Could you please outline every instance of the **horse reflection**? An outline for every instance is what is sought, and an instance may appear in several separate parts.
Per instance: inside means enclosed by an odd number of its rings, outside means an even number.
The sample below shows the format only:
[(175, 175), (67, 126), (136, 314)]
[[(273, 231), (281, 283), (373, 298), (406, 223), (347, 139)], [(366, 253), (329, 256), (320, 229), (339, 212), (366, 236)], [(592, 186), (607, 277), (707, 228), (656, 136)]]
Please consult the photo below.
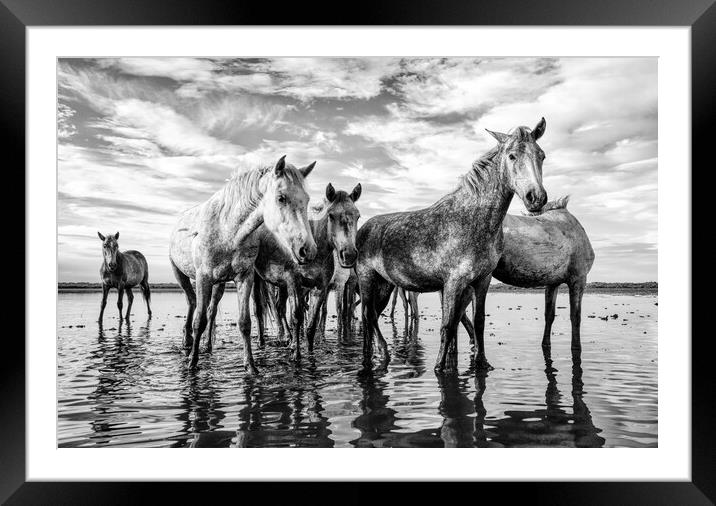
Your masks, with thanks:
[[(349, 443), (356, 447), (414, 447), (437, 446), (437, 430), (424, 430), (408, 433), (396, 431), (401, 429), (397, 420), (398, 411), (387, 406), (390, 398), (385, 392), (388, 383), (383, 379), (386, 374), (385, 368), (375, 370), (364, 370), (358, 376), (358, 382), (361, 389), (360, 415), (352, 422), (352, 426), (360, 431), (360, 436)], [(394, 342), (391, 362), (393, 374), (399, 373), (401, 378), (422, 376), (426, 369), (424, 347), (416, 337), (420, 327), (416, 320), (414, 325), (410, 326), (401, 337), (394, 322), (392, 322)]]
[[(85, 372), (97, 374), (97, 386), (88, 398), (92, 405), (93, 419), (89, 422), (94, 435), (90, 437), (97, 446), (113, 441), (113, 432), (122, 431), (123, 435), (127, 435), (127, 413), (140, 411), (135, 402), (141, 398), (136, 391), (135, 379), (145, 377), (143, 365), (146, 352), (144, 339), (133, 339), (133, 330), (131, 322), (127, 320), (124, 327), (112, 328), (118, 332), (113, 338), (108, 338), (101, 322), (99, 323), (97, 345), (90, 355), (90, 362)], [(148, 318), (146, 325), (137, 337), (148, 334), (151, 320)]]
[[(217, 381), (214, 375), (213, 369), (200, 370), (185, 368), (182, 373), (183, 384), (180, 403), (181, 409), (176, 419), (182, 423), (181, 434), (194, 434), (194, 438), (190, 445), (191, 447), (198, 446), (214, 447), (222, 445), (215, 441), (213, 436), (221, 434), (222, 423), (226, 417), (226, 413), (222, 408), (226, 407), (221, 401), (220, 396), (215, 387)], [(182, 447), (186, 446), (185, 438), (180, 438), (171, 447)], [(202, 440), (199, 436), (208, 434), (212, 444), (206, 439)]]
[(296, 372), (286, 388), (278, 389), (266, 386), (262, 380), (247, 377), (242, 387), (244, 406), (238, 413), (238, 428), (234, 430), (214, 430), (196, 433), (191, 444), (192, 447), (332, 447), (334, 443), (330, 436), (329, 422), (324, 413), (325, 409), (322, 398), (317, 389), (324, 379), (317, 368), (313, 357), (309, 357), (304, 363), (304, 367)]
[(405, 327), (403, 334), (399, 336), (397, 324), (391, 318), (391, 324), (393, 335), (393, 355), (392, 360), (395, 361), (395, 365), (402, 365), (409, 366), (412, 371), (411, 377), (418, 377), (425, 373), (425, 356), (424, 347), (420, 342), (418, 338), (419, 330), (419, 319), (415, 318)]
[(598, 434), (603, 431), (594, 425), (591, 413), (584, 400), (581, 360), (581, 352), (574, 350), (572, 356), (572, 414), (565, 410), (557, 383), (556, 370), (552, 365), (551, 353), (549, 349), (544, 349), (545, 371), (548, 382), (545, 393), (545, 409), (526, 411), (511, 410), (505, 412), (507, 417), (489, 423), (491, 440), (504, 446), (577, 447), (603, 447), (606, 440)]

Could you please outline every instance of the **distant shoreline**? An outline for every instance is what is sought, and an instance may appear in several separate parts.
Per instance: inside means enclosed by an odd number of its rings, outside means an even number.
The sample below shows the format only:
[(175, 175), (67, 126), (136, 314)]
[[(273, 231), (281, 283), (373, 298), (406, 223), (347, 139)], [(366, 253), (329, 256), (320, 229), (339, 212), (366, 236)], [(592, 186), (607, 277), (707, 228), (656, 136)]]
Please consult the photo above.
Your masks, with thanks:
[[(585, 293), (592, 293), (635, 295), (658, 294), (658, 282), (652, 282), (631, 283), (621, 282), (593, 282), (588, 284)], [(63, 283), (58, 283), (58, 293), (74, 293), (97, 292), (101, 291), (101, 283), (79, 282), (65, 282)], [(500, 283), (490, 285), (490, 292), (494, 292), (503, 293), (507, 292), (528, 293), (542, 293), (543, 287), (531, 288), (520, 288)], [(178, 284), (170, 283), (157, 283), (150, 285), (151, 290), (155, 292), (182, 292), (181, 288)], [(235, 291), (235, 287), (233, 283), (228, 283), (226, 287), (227, 291)], [(566, 285), (561, 288), (566, 290)]]

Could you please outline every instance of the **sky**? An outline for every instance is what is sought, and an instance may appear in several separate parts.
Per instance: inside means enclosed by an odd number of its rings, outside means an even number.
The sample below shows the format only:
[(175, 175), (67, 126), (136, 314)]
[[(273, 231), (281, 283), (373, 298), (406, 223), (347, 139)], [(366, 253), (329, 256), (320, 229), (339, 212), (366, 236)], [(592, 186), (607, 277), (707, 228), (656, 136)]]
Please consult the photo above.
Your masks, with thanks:
[[(596, 258), (588, 281), (651, 281), (657, 279), (657, 60), (653, 58), (289, 58), (271, 59), (147, 58), (117, 58), (58, 60), (58, 281), (98, 281), (102, 246), (96, 234), (120, 232), (119, 248), (140, 250), (148, 258), (151, 282), (174, 282), (168, 259), (169, 235), (179, 214), (217, 192), (233, 172), (273, 163), (283, 154), (296, 167), (318, 161), (306, 184), (313, 203), (321, 200), (328, 182), (348, 192), (360, 181), (364, 190), (358, 204), (363, 221), (377, 214), (426, 207), (453, 189), (474, 160), (496, 144), (485, 129), (504, 132), (521, 125), (532, 127), (544, 116), (548, 127), (539, 143), (547, 155), (543, 167), (544, 185), (551, 199), (570, 194), (569, 210), (579, 219), (591, 239)], [(525, 210), (522, 202), (515, 196), (509, 212), (516, 215)]]

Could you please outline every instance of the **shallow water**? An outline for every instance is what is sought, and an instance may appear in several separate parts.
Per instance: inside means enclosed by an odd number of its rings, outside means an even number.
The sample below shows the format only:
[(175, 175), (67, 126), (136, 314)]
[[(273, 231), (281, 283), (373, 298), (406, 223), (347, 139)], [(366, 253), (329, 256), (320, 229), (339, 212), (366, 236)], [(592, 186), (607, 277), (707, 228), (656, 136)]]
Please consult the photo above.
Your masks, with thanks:
[(461, 327), (459, 335), (459, 374), (438, 376), (432, 371), (439, 344), (440, 313), (437, 294), (423, 294), (419, 300), (421, 315), (416, 328), (406, 329), (400, 302), (394, 319), (381, 317), (381, 328), (390, 348), (391, 361), (385, 370), (359, 374), (362, 352), (359, 332), (354, 345), (337, 346), (331, 302), (325, 340), (319, 342), (313, 356), (305, 352), (298, 367), (289, 361), (289, 351), (270, 339), (265, 349), (253, 348), (260, 376), (248, 377), (242, 367), (243, 352), (236, 322), (236, 294), (227, 293), (220, 309), (214, 353), (202, 353), (197, 372), (189, 371), (181, 344), (185, 310), (183, 293), (153, 293), (153, 317), (148, 321), (141, 297), (136, 297), (130, 322), (119, 326), (112, 291), (102, 330), (97, 323), (100, 293), (64, 294), (58, 295), (58, 447), (248, 447), (265, 446), (338, 447), (657, 447), (657, 296), (584, 295), (581, 362), (571, 357), (568, 297), (564, 288), (558, 299), (550, 360), (541, 350), (543, 295), (535, 293), (491, 293), (487, 300), (486, 349), (494, 370), (476, 376), (470, 368), (468, 337)]

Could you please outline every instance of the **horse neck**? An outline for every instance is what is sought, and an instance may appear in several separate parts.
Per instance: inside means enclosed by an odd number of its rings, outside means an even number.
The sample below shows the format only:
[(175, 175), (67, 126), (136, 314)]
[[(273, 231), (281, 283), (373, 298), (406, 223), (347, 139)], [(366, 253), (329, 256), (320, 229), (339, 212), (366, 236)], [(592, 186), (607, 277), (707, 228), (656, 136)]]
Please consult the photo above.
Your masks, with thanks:
[(125, 260), (125, 256), (122, 252), (118, 250), (116, 256), (117, 267), (116, 268), (114, 272), (116, 274), (121, 274), (123, 271), (124, 264)]
[[(219, 222), (225, 238), (235, 249), (263, 223), (263, 194), (259, 190), (262, 177), (256, 179), (252, 188), (243, 190), (257, 193), (254, 199), (241, 198), (238, 194), (240, 190), (229, 185), (237, 185), (237, 181), (231, 181), (221, 190), (215, 196), (221, 200)], [(224, 208), (228, 205), (228, 210)]]
[(450, 195), (453, 199), (455, 204), (460, 210), (473, 218), (471, 222), (474, 227), (495, 234), (499, 232), (514, 194), (498, 167), (494, 166), (478, 167), (477, 161), (470, 170), (477, 173), (468, 173), (457, 190)]
[(327, 213), (315, 220), (310, 220), (310, 224), (312, 231), (313, 237), (317, 247), (317, 253), (316, 257), (322, 259), (332, 256), (333, 246), (330, 242), (328, 236), (328, 216)]

